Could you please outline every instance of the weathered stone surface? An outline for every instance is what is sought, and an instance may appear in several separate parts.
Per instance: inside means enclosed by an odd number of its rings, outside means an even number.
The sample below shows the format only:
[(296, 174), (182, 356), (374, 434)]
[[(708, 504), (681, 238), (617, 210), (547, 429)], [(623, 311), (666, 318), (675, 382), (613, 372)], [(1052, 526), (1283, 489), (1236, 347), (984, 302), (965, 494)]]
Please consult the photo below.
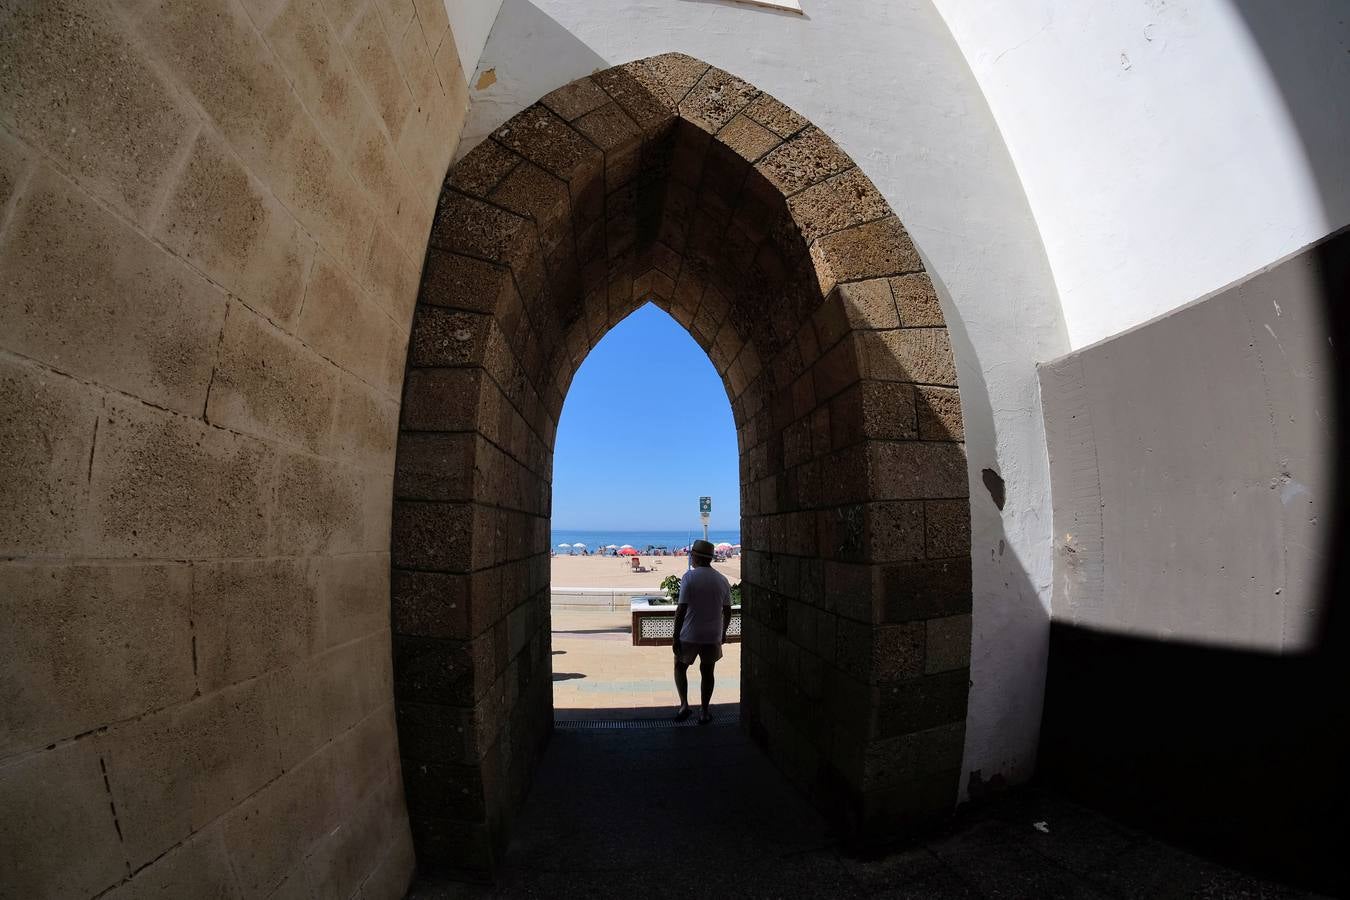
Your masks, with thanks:
[(925, 672), (929, 674), (968, 667), (970, 662), (970, 650), (972, 638), (972, 618), (969, 614), (927, 620), (926, 626), (926, 653)]
[(109, 398), (102, 414), (90, 472), (90, 545), (101, 556), (128, 556), (187, 557), (256, 555), (265, 547), (272, 489), (270, 481), (272, 455), (257, 441), (169, 413)]
[(966, 668), (938, 674), (922, 676), (906, 682), (889, 685), (881, 691), (877, 732), (879, 737), (890, 737), (923, 731), (943, 725), (964, 721), (969, 674)]
[(408, 365), (423, 367), (452, 367), (478, 364), (482, 362), (486, 347), (488, 327), (492, 319), (486, 314), (450, 310), (431, 306), (423, 306), (417, 313), (408, 350)]
[(41, 169), (32, 180), (6, 228), (0, 251), (0, 281), (5, 284), (0, 309), (7, 326), (0, 330), (0, 347), (34, 358), (64, 372), (83, 377), (182, 412), (200, 414), (204, 404), (214, 348), (224, 318), (225, 296), (214, 286), (99, 207), (89, 197), (49, 170)]
[(198, 684), (205, 693), (313, 655), (319, 646), (319, 614), (313, 581), (306, 560), (285, 558), (195, 564), (192, 571), (191, 612)]
[(373, 388), (353, 376), (343, 375), (339, 379), (334, 425), (330, 447), (332, 453), (357, 465), (386, 472), (393, 462), (393, 455), (397, 438), (399, 409), (397, 399)]
[(0, 39), (0, 106), (20, 133), (51, 154), (91, 190), (134, 218), (143, 217), (151, 207), (191, 122), (176, 95), (142, 55), (111, 8), (79, 1), (17, 6), (8, 12)]
[(63, 563), (10, 563), (0, 566), (0, 603), (7, 626), (0, 635), (0, 682), (7, 686), (0, 708), (0, 757), (30, 750), (92, 730), (101, 725), (189, 699), (195, 690), (190, 605), (191, 574), (185, 565), (71, 565)]
[(854, 329), (895, 329), (900, 325), (889, 283), (883, 278), (840, 285), (837, 289), (839, 300), (847, 320)]
[(536, 104), (519, 113), (492, 135), (494, 139), (568, 183), (587, 172), (597, 171), (602, 159), (601, 153), (575, 130), (543, 106)]
[(668, 53), (647, 58), (640, 62), (653, 73), (657, 81), (664, 89), (667, 96), (674, 102), (679, 103), (710, 67), (705, 62), (681, 53)]
[[(0, 806), (7, 814), (0, 818), (0, 887), (7, 896), (26, 897), (96, 896), (126, 876), (126, 863), (97, 752), (87, 739), (35, 754), (0, 768)], [(61, 846), (78, 846), (79, 853), (56, 853), (51, 848)]]
[(482, 401), (483, 372), (479, 368), (457, 368), (453, 369), (415, 369), (409, 371), (402, 410), (402, 429), (414, 431), (468, 431), (478, 426), (479, 421), (476, 417)]
[(791, 195), (824, 179), (853, 167), (852, 161), (836, 144), (817, 129), (809, 128), (796, 134), (757, 163), (755, 167), (784, 195)]
[(70, 552), (80, 546), (80, 528), (86, 509), (90, 457), (102, 398), (73, 380), (35, 365), (0, 358), (0, 443), (6, 450), (0, 457), (0, 507), (7, 511), (0, 521), (0, 555), (17, 556)]
[(941, 327), (945, 324), (938, 299), (929, 276), (922, 273), (894, 277), (890, 279), (902, 325), (906, 327)]
[(395, 503), (393, 522), (393, 565), (400, 567), (450, 572), (466, 572), (470, 570), (474, 551), (473, 543), (475, 511), (470, 503), (424, 502), (399, 501)]
[(881, 620), (887, 622), (899, 622), (969, 613), (971, 609), (972, 578), (969, 559), (916, 562), (883, 567), (878, 576), (881, 584), (880, 613)]
[(608, 155), (617, 153), (631, 145), (641, 137), (640, 129), (618, 104), (611, 102), (581, 117), (573, 123), (573, 127)]
[(387, 476), (338, 464), (330, 460), (302, 453), (283, 454), (278, 460), (275, 477), (272, 540), (277, 549), (300, 555), (355, 552), (382, 550), (388, 531), (390, 514)]
[(760, 92), (753, 86), (716, 67), (710, 67), (679, 103), (679, 111), (683, 119), (713, 134), (719, 131)]
[(930, 558), (939, 558), (968, 556), (970, 552), (970, 507), (968, 499), (953, 500), (930, 500), (925, 503), (925, 537), (926, 555)]
[(210, 132), (204, 131), (195, 143), (185, 169), (173, 189), (156, 230), (165, 244), (266, 317), (285, 324), (292, 321), (304, 294), (304, 279), (314, 253), (314, 245), (265, 187), (253, 179)]
[(920, 437), (925, 440), (964, 441), (964, 431), (959, 394), (955, 388), (945, 388), (922, 386), (916, 388), (914, 404), (917, 411)]
[(781, 138), (787, 138), (809, 125), (808, 120), (774, 98), (766, 94), (761, 94), (750, 103), (744, 111), (745, 115), (774, 132)]
[(922, 263), (906, 232), (897, 219), (892, 216), (832, 233), (821, 238), (811, 246), (811, 255), (822, 292), (828, 291), (835, 283), (922, 271)]
[(882, 218), (890, 214), (890, 208), (880, 193), (859, 169), (853, 168), (811, 187), (790, 198), (788, 202), (793, 219), (808, 243), (833, 232)]
[(329, 27), (321, 3), (317, 0), (289, 0), (263, 32), (270, 47), (287, 73), (296, 92), (334, 149), (343, 154), (354, 139), (354, 125), (359, 119), (363, 99), (356, 74), (352, 69), (335, 33)]
[(747, 161), (753, 163), (778, 144), (781, 139), (771, 131), (742, 113), (731, 120), (717, 135), (717, 139)]
[(319, 625), (319, 645), (328, 648), (389, 628), (390, 559), (386, 551), (309, 559), (309, 580), (314, 585), (317, 601)]
[(924, 672), (925, 658), (925, 631), (923, 623), (906, 623), (898, 625), (884, 625), (871, 628), (871, 680), (878, 682), (889, 682), (916, 676)]
[(96, 741), (104, 762), (127, 853), (133, 868), (146, 864), (253, 793), (282, 772), (279, 743), (272, 720), (271, 698), (265, 680), (255, 679), (112, 729)]
[(879, 499), (955, 498), (968, 496), (968, 479), (965, 455), (961, 444), (907, 441), (903, 442), (875, 442), (869, 445), (868, 452), (872, 494)]
[(882, 563), (922, 559), (924, 555), (924, 537), (923, 504), (915, 502), (881, 502), (867, 505), (867, 542), (866, 555), (869, 562)]
[(448, 433), (422, 432), (408, 432), (400, 436), (394, 490), (395, 496), (402, 499), (441, 501), (465, 501), (473, 499), (473, 489), (477, 480), (475, 470), (477, 436), (470, 432)]
[(561, 117), (570, 122), (611, 102), (609, 96), (591, 78), (582, 78), (556, 89), (543, 97), (540, 102)]
[(372, 4), (361, 14), (343, 42), (349, 57), (362, 80), (391, 137), (398, 140), (408, 119), (413, 102), (397, 64), (394, 49), (382, 24), (377, 8)]
[(274, 438), (317, 451), (326, 448), (333, 422), (338, 373), (333, 366), (240, 304), (232, 304), (225, 326), (220, 356), (205, 409), (210, 423), (264, 438)]

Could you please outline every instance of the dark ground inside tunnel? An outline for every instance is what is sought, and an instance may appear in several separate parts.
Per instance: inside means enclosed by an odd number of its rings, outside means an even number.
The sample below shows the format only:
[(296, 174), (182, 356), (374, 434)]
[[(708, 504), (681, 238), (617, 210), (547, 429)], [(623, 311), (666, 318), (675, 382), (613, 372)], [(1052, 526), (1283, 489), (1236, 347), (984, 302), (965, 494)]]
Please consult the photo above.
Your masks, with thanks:
[(410, 900), (457, 898), (571, 897), (920, 898), (1288, 898), (1313, 896), (1251, 877), (1191, 855), (1040, 788), (1019, 788), (958, 815), (946, 828), (917, 843), (866, 856), (854, 855), (813, 808), (783, 778), (741, 729), (729, 723), (708, 727), (554, 731), (516, 827), (496, 886), (470, 885), (422, 876), (409, 893)]

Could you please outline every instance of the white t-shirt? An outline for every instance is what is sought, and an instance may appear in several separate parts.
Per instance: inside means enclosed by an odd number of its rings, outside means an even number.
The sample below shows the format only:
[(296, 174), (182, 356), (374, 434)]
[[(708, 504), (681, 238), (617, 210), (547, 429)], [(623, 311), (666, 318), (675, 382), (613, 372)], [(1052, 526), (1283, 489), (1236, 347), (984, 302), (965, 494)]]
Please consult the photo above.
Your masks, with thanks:
[(730, 586), (726, 577), (709, 566), (695, 566), (687, 571), (682, 578), (679, 599), (679, 603), (688, 607), (680, 634), (681, 643), (720, 644), (722, 637), (722, 609), (731, 605)]

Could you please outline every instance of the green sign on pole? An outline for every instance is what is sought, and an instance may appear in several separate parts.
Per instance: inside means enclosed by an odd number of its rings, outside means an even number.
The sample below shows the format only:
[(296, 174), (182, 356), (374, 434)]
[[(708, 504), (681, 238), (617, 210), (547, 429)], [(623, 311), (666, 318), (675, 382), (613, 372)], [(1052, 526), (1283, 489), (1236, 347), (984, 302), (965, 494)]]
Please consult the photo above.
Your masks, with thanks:
[(711, 497), (705, 496), (699, 497), (699, 511), (701, 515), (710, 515), (712, 506)]

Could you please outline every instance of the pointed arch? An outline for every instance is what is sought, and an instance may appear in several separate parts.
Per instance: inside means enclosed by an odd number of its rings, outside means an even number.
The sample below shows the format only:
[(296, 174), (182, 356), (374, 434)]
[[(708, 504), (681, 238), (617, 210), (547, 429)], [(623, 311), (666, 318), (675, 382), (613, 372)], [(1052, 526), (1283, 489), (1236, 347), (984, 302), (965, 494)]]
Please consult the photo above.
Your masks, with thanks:
[(450, 169), (438, 202), (410, 341), (396, 465), (392, 550), (395, 689), (406, 797), (421, 862), (490, 870), (551, 724), (548, 557), (553, 439), (566, 390), (587, 353), (611, 327), (648, 299), (666, 309), (703, 346), (725, 383), (738, 433), (745, 565), (742, 721), (780, 767), (816, 800), (866, 836), (888, 835), (945, 813), (955, 804), (964, 730), (970, 632), (969, 510), (960, 407), (951, 347), (933, 287), (899, 218), (848, 155), (805, 118), (736, 76), (682, 54), (665, 54), (604, 70), (559, 88), (515, 116)]

